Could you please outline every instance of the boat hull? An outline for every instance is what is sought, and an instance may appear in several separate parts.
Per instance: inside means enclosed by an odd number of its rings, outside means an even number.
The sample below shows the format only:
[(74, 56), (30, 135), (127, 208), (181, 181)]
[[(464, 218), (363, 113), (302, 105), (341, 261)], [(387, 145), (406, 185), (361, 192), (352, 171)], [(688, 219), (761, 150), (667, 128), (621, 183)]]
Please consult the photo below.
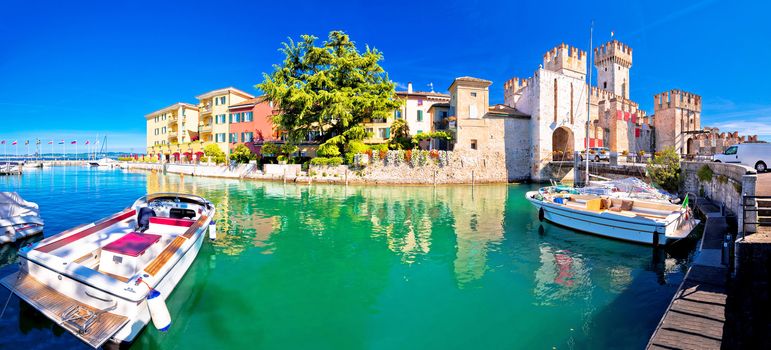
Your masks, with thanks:
[(666, 224), (647, 220), (641, 220), (633, 218), (620, 218), (615, 215), (604, 213), (593, 213), (575, 210), (556, 204), (535, 199), (529, 194), (526, 199), (539, 210), (543, 210), (543, 219), (559, 225), (583, 232), (610, 238), (644, 244), (667, 244), (666, 230)]

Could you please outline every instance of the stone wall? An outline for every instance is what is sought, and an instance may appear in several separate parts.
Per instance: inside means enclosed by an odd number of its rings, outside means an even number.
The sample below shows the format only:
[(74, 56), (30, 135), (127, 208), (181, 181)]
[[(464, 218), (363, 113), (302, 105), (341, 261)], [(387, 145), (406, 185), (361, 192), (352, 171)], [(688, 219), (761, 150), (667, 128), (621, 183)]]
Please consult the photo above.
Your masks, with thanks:
[[(739, 228), (741, 229), (743, 222), (743, 214), (741, 206), (742, 195), (754, 195), (757, 176), (754, 169), (742, 165), (710, 162), (697, 162), (683, 161), (681, 165), (681, 174), (683, 181), (683, 191), (701, 196), (705, 196), (724, 205), (727, 211), (737, 216)], [(712, 179), (703, 181), (698, 178), (697, 173), (704, 166), (709, 167), (713, 174)], [(757, 212), (747, 211), (747, 220), (753, 222)], [(748, 225), (747, 232), (755, 232), (755, 228)]]
[(462, 150), (453, 152), (447, 152), (448, 156), (446, 162), (429, 159), (422, 165), (414, 165), (410, 162), (390, 162), (386, 159), (372, 161), (367, 167), (354, 171), (352, 176), (349, 172), (348, 182), (368, 183), (431, 184), (473, 183), (505, 183), (509, 180), (506, 168), (506, 161), (503, 155), (495, 153), (487, 153), (471, 150)]

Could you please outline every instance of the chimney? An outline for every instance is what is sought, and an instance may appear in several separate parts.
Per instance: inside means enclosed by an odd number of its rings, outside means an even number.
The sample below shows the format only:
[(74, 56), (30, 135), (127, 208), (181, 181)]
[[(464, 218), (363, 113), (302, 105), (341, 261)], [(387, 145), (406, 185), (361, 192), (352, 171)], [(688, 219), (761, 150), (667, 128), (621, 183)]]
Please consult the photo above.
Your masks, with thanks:
[(410, 93), (414, 92), (413, 91), (412, 82), (408, 82), (407, 88), (407, 92)]

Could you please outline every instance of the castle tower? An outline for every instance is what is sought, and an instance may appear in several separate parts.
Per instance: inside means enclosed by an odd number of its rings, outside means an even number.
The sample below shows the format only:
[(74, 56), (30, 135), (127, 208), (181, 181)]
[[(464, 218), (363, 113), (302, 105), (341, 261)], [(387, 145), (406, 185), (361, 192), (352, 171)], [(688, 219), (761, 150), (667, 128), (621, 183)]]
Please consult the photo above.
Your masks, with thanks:
[(701, 97), (695, 94), (676, 89), (669, 91), (654, 95), (654, 121), (656, 140), (656, 150), (661, 151), (668, 147), (674, 147), (675, 151), (681, 154), (694, 154), (696, 146), (688, 148), (690, 140), (696, 135), (689, 132), (700, 130)]
[(598, 71), (597, 82), (599, 87), (629, 100), (629, 70), (632, 65), (632, 49), (628, 46), (616, 40), (612, 40), (594, 49), (594, 63)]
[(552, 71), (572, 77), (580, 80), (584, 80), (586, 75), (586, 52), (562, 43), (544, 54), (543, 59), (543, 65), (544, 69)]

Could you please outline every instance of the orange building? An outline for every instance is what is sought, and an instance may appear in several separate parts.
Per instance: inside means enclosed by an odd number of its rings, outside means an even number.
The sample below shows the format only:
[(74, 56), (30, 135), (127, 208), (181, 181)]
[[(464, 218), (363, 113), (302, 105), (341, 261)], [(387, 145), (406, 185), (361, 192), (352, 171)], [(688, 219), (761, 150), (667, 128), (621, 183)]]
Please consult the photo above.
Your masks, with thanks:
[(231, 150), (235, 148), (239, 143), (243, 143), (249, 147), (252, 152), (257, 153), (255, 142), (261, 143), (264, 141), (275, 141), (279, 139), (278, 132), (274, 129), (272, 121), (273, 110), (272, 103), (266, 100), (263, 95), (255, 98), (249, 99), (229, 106), (229, 131), (228, 140)]

